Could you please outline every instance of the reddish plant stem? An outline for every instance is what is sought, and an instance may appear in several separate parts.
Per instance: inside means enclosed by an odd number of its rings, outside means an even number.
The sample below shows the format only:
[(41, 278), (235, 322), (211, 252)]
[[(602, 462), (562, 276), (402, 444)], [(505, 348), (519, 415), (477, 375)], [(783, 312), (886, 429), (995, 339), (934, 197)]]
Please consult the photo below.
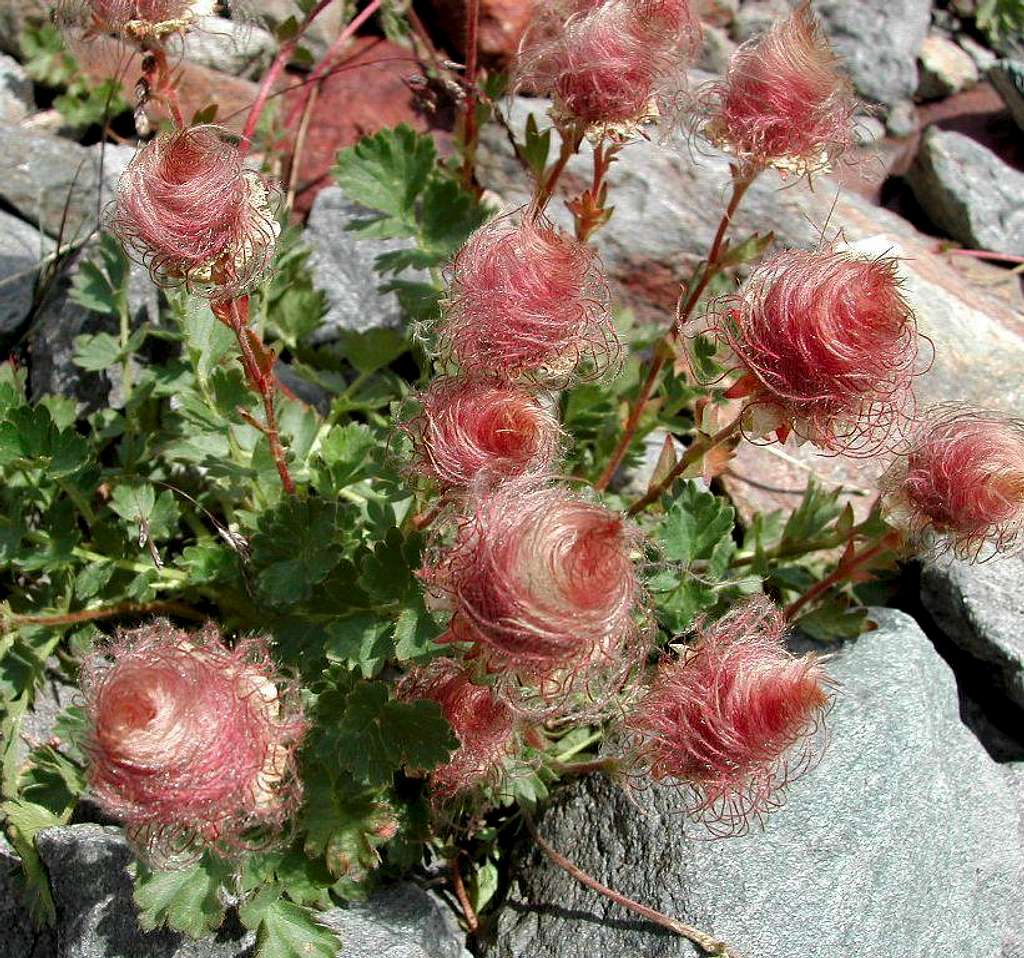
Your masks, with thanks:
[(246, 121), (239, 147), (241, 154), (245, 156), (251, 146), (254, 133), (273, 87), (289, 62), (301, 38), (315, 19), (334, 0), (320, 0), (300, 25), (295, 35), (281, 44), (270, 67), (264, 76)]
[(1018, 264), (1024, 264), (1024, 256), (1015, 255), (981, 250), (959, 249), (949, 249), (945, 251), (952, 255), (963, 256), (999, 262), (1004, 262)]
[(462, 182), (467, 189), (473, 188), (475, 181), (475, 171), (478, 135), (477, 112), (477, 85), (480, 0), (468, 0), (466, 12), (466, 65), (464, 81), (465, 87), (463, 130), (463, 161), (461, 171)]
[(537, 189), (530, 208), (529, 216), (530, 220), (537, 220), (542, 216), (552, 197), (558, 181), (572, 156), (577, 152), (582, 141), (582, 135), (566, 129), (562, 131), (562, 141), (559, 157), (538, 183)]
[(171, 115), (172, 120), (179, 129), (184, 129), (186, 125), (177, 89), (167, 59), (165, 51), (161, 48), (156, 48), (148, 52), (154, 58), (156, 83), (154, 93), (166, 106)]
[(658, 925), (694, 943), (707, 954), (729, 958), (730, 953), (726, 943), (698, 929), (627, 897), (606, 886), (590, 875), (553, 848), (539, 833), (529, 812), (522, 809), (523, 820), (535, 843), (551, 861), (585, 886), (625, 908)]
[(132, 615), (145, 615), (159, 612), (199, 621), (205, 620), (206, 616), (183, 604), (170, 601), (155, 601), (146, 603), (127, 602), (91, 610), (86, 610), (58, 615), (48, 615), (12, 614), (6, 617), (5, 624), (18, 625), (36, 625), (56, 627), (70, 625), (74, 625), (97, 620)]
[(872, 546), (848, 558), (841, 559), (835, 570), (828, 576), (816, 584), (798, 599), (786, 607), (784, 614), (787, 620), (792, 621), (803, 608), (818, 598), (836, 585), (847, 579), (859, 568), (881, 555), (888, 547), (888, 541), (884, 538)]
[(613, 758), (600, 758), (592, 760), (572, 763), (553, 763), (551, 767), (560, 776), (572, 775), (579, 776), (596, 773), (609, 774), (615, 771), (619, 765), (619, 761)]
[(331, 45), (327, 52), (310, 74), (303, 87), (303, 93), (296, 101), (286, 116), (284, 123), (285, 129), (291, 129), (297, 118), (303, 115), (312, 92), (331, 72), (333, 62), (359, 28), (379, 10), (382, 0), (373, 0), (370, 4), (354, 17)]
[(604, 181), (614, 159), (616, 149), (612, 144), (606, 145), (603, 140), (595, 146), (593, 153), (593, 173), (591, 188), (571, 205), (576, 219), (576, 237), (582, 242), (587, 242), (594, 232), (603, 225), (607, 218), (602, 194), (605, 189)]
[(630, 506), (627, 512), (627, 516), (634, 516), (658, 500), (691, 465), (740, 431), (743, 413), (712, 436), (703, 439), (699, 439), (692, 444), (677, 464), (663, 480), (652, 486), (645, 495)]
[(462, 909), (470, 934), (476, 934), (479, 929), (479, 919), (469, 899), (459, 866), (459, 859), (462, 854), (459, 850), (451, 860), (450, 868), (453, 889)]
[(652, 356), (645, 379), (639, 394), (630, 409), (622, 435), (608, 463), (594, 486), (598, 492), (607, 488), (629, 450), (645, 409), (651, 398), (670, 355), (669, 344), (689, 319), (712, 279), (718, 273), (728, 231), (739, 205), (753, 181), (753, 177), (741, 177), (734, 175), (732, 196), (720, 222), (705, 265), (698, 280), (678, 312), (676, 321)]
[[(241, 359), (247, 380), (252, 388), (261, 398), (264, 407), (265, 423), (249, 420), (267, 437), (271, 452), (285, 492), (289, 495), (295, 495), (296, 488), (287, 466), (285, 451), (280, 441), (274, 406), (275, 387), (272, 368), (273, 364), (272, 355), (252, 331), (248, 321), (248, 296), (231, 300), (228, 304), (214, 307), (215, 313), (234, 333), (239, 346)], [(257, 346), (263, 353), (262, 359), (256, 355)]]

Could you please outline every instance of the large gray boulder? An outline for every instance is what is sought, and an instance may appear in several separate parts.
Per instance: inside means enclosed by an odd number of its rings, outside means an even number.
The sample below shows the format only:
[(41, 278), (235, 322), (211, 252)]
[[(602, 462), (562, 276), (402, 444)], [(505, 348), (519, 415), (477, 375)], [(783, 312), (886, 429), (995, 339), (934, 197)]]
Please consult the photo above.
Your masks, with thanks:
[(912, 97), (918, 85), (917, 59), (929, 29), (932, 3), (928, 0), (813, 0), (813, 7), (821, 17), (835, 49), (842, 58), (858, 92), (870, 100), (890, 106)]
[(933, 222), (951, 237), (968, 246), (1017, 255), (1024, 255), (1024, 174), (1009, 165), (981, 144), (958, 132), (931, 127), (925, 132), (917, 157), (906, 178), (918, 202)]
[(53, 249), (53, 242), (35, 227), (7, 213), (0, 210), (0, 335), (7, 335), (18, 329), (32, 310), (39, 267), (43, 259)]
[[(310, 214), (304, 238), (311, 249), (309, 263), (315, 286), (326, 294), (328, 308), (321, 324), (311, 338), (314, 343), (330, 342), (346, 331), (362, 332), (374, 328), (401, 326), (404, 314), (394, 293), (380, 293), (378, 288), (382, 281), (373, 266), (377, 255), (411, 246), (408, 240), (369, 241), (361, 239), (349, 229), (352, 224), (373, 216), (372, 212), (351, 202), (340, 188), (332, 187), (322, 191), (317, 197)], [(426, 275), (417, 271), (402, 273), (402, 279), (426, 279)]]
[(200, 18), (195, 27), (180, 41), (184, 58), (192, 62), (236, 76), (251, 76), (268, 66), (276, 51), (277, 44), (272, 34), (260, 26), (240, 20), (229, 20), (222, 17), (210, 16)]
[[(255, 937), (230, 916), (216, 935), (197, 941), (165, 929), (146, 933), (139, 928), (132, 898), (132, 882), (126, 870), (133, 858), (119, 828), (94, 825), (76, 825), (43, 830), (36, 841), (51, 880), (57, 912), (56, 951), (53, 958), (249, 958), (254, 952)], [(454, 914), (435, 896), (407, 882), (382, 891), (367, 901), (333, 909), (323, 914), (322, 921), (340, 933), (343, 943), (341, 958), (470, 958)], [(11, 958), (23, 958), (16, 951)]]
[(0, 53), (0, 124), (14, 124), (26, 118), (34, 108), (33, 89), (32, 83), (22, 66), (10, 56)]
[(1024, 60), (1003, 59), (992, 65), (989, 71), (988, 76), (992, 84), (1002, 97), (1011, 116), (1020, 129), (1024, 131)]
[(1024, 707), (1024, 556), (1011, 556), (974, 564), (946, 559), (926, 565), (922, 573), (922, 601), (938, 626), (956, 644), (980, 662), (991, 668), (993, 680), (1017, 706)]
[[(828, 668), (841, 685), (829, 721), (831, 740), (821, 763), (791, 786), (787, 804), (744, 837), (713, 840), (677, 813), (678, 797), (670, 788), (639, 794), (639, 807), (618, 787), (594, 776), (560, 793), (537, 822), (540, 832), (581, 867), (611, 887), (721, 937), (746, 958), (974, 958), (1021, 954), (1014, 923), (1022, 905), (1022, 848), (1018, 839), (1019, 813), (1006, 777), (959, 720), (954, 676), (912, 619), (893, 610), (874, 610), (880, 629), (838, 649)], [(485, 951), (488, 958), (594, 958), (681, 958), (699, 951), (588, 890), (534, 851), (526, 854), (497, 925), (496, 941)]]

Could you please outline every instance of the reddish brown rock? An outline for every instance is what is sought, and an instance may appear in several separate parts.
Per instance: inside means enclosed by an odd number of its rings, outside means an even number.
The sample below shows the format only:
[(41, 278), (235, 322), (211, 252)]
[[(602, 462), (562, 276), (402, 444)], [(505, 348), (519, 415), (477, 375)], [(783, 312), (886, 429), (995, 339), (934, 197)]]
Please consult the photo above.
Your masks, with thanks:
[[(528, 0), (480, 0), (479, 50), (485, 62), (495, 66), (507, 66), (515, 54), (522, 34), (529, 20), (533, 4)], [(431, 6), (438, 29), (445, 39), (460, 56), (465, 56), (465, 32), (466, 0), (431, 0)]]
[[(211, 104), (218, 105), (217, 122), (231, 130), (240, 132), (257, 91), (257, 84), (183, 60), (177, 67), (180, 78), (177, 88), (186, 120)], [(141, 55), (110, 38), (98, 37), (76, 46), (75, 55), (84, 73), (97, 80), (116, 76), (120, 79), (124, 97), (134, 103), (136, 83), (141, 75)], [(157, 121), (167, 118), (167, 110), (154, 102), (147, 109), (148, 116)]]

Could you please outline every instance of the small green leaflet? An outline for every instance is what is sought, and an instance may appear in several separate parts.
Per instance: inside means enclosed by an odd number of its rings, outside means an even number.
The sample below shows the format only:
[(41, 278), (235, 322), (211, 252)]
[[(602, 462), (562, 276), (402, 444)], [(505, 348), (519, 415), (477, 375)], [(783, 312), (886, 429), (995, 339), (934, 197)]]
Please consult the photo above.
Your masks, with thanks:
[(46, 408), (41, 405), (34, 407), (23, 406), (9, 410), (4, 421), (0, 422), (0, 466), (13, 465), (24, 468), (43, 468), (51, 478), (61, 478), (72, 474), (88, 464), (91, 458), (88, 443), (72, 429), (58, 430)]
[(233, 870), (230, 866), (207, 853), (199, 862), (189, 868), (173, 871), (152, 871), (138, 864), (133, 897), (138, 910), (139, 925), (146, 931), (165, 926), (194, 938), (199, 938), (216, 930), (222, 923), (225, 910), (221, 895), (221, 886), (230, 880)]
[(447, 760), (458, 744), (451, 729), (436, 703), (427, 701), (401, 702), (389, 700), (388, 686), (380, 681), (358, 685), (350, 695), (337, 730), (340, 763), (351, 771), (358, 780), (368, 785), (382, 785), (390, 783), (393, 773), (403, 767), (417, 771), (428, 771)]
[(256, 953), (257, 958), (336, 958), (343, 944), (334, 932), (326, 926), (315, 920), (314, 913), (283, 898), (279, 898), (264, 909), (258, 929)]

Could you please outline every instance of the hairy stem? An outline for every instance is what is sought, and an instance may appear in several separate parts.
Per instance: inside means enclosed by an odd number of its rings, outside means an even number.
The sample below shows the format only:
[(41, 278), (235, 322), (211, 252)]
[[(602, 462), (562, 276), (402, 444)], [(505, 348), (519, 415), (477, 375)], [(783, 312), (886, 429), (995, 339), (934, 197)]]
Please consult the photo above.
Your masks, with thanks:
[(694, 943), (709, 955), (729, 958), (730, 953), (726, 943), (696, 928), (627, 897), (606, 886), (581, 869), (556, 850), (540, 835), (530, 813), (523, 808), (522, 813), (524, 821), (535, 843), (551, 861), (585, 886), (638, 915)]
[(168, 110), (175, 126), (180, 130), (185, 129), (186, 125), (177, 89), (172, 72), (167, 59), (166, 52), (160, 47), (148, 51), (148, 56), (152, 57), (155, 68), (153, 72), (152, 91), (156, 97), (164, 103)]
[(123, 616), (140, 616), (155, 613), (163, 613), (197, 621), (204, 621), (206, 616), (194, 609), (181, 603), (170, 601), (154, 601), (146, 603), (127, 602), (90, 610), (51, 615), (10, 614), (3, 617), (4, 624), (13, 626), (34, 625), (53, 627), (76, 625), (87, 622)]
[(558, 182), (570, 159), (578, 152), (582, 139), (582, 135), (577, 133), (570, 135), (570, 131), (563, 130), (559, 157), (538, 183), (534, 197), (530, 207), (529, 217), (532, 221), (539, 219), (543, 214), (551, 200)]
[(477, 85), (480, 0), (468, 0), (466, 11), (466, 67), (464, 80), (465, 88), (463, 131), (463, 161), (461, 171), (462, 182), (467, 189), (474, 188), (477, 146), (479, 133), (477, 119)]
[(459, 865), (459, 859), (462, 854), (461, 850), (456, 852), (450, 863), (452, 886), (465, 918), (469, 934), (476, 934), (479, 929), (479, 919), (469, 899)]
[(608, 463), (595, 485), (595, 490), (602, 491), (607, 488), (625, 457), (632, 443), (644, 411), (651, 398), (670, 355), (669, 344), (688, 321), (711, 281), (720, 271), (722, 257), (729, 228), (743, 198), (753, 181), (753, 177), (742, 177), (734, 175), (731, 198), (719, 223), (706, 263), (697, 280), (679, 311), (675, 322), (662, 343), (656, 348), (640, 391), (630, 410), (620, 439)]
[(816, 584), (802, 596), (786, 607), (784, 614), (788, 621), (792, 621), (802, 609), (832, 588), (846, 580), (859, 569), (886, 551), (888, 544), (887, 536), (880, 541), (858, 553), (841, 559), (835, 570), (828, 576)]
[(631, 505), (627, 511), (627, 515), (634, 516), (659, 499), (688, 468), (712, 450), (740, 432), (742, 417), (742, 413), (731, 422), (710, 437), (699, 439), (692, 444), (677, 464), (665, 478), (652, 486), (644, 496)]
[(247, 154), (252, 144), (252, 139), (261, 116), (275, 84), (290, 60), (302, 37), (313, 22), (333, 0), (319, 0), (299, 26), (295, 35), (281, 44), (275, 57), (263, 78), (247, 118), (239, 147), (242, 156)]
[(289, 130), (298, 118), (304, 114), (312, 94), (331, 71), (334, 61), (358, 29), (380, 9), (383, 0), (372, 0), (366, 7), (357, 14), (333, 42), (327, 52), (310, 74), (303, 86), (304, 93), (296, 101), (285, 118), (284, 127)]

